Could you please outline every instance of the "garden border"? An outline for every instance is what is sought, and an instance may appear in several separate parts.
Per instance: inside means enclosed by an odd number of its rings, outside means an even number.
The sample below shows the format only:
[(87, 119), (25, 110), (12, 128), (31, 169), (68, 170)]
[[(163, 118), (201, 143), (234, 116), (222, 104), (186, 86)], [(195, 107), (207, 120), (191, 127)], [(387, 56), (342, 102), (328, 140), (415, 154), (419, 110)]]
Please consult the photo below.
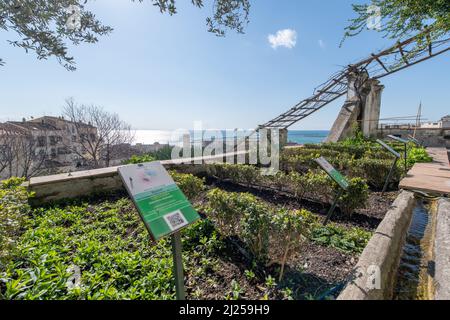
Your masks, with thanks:
[(434, 284), (435, 289), (434, 296), (435, 300), (450, 300), (450, 199), (445, 199), (443, 198), (438, 201), (437, 219), (435, 235), (434, 248), (435, 271)]
[[(121, 180), (118, 174), (118, 168), (122, 166), (111, 167), (46, 176), (34, 177), (23, 184), (30, 192), (34, 193), (34, 196), (30, 198), (30, 205), (35, 206), (62, 200), (70, 199), (102, 193), (120, 190), (124, 188)], [(241, 151), (214, 156), (191, 158), (186, 158), (174, 160), (160, 161), (166, 169), (174, 169), (178, 166), (182, 165), (184, 170), (188, 170), (192, 173), (196, 173), (205, 169), (204, 163), (211, 163), (219, 161), (225, 162), (226, 159), (249, 153), (246, 151)]]
[(402, 191), (395, 201), (364, 250), (357, 264), (353, 270), (350, 281), (338, 297), (337, 300), (390, 300), (392, 296), (395, 274), (398, 267), (406, 234), (412, 218), (413, 209), (416, 201), (413, 193), (408, 191)]

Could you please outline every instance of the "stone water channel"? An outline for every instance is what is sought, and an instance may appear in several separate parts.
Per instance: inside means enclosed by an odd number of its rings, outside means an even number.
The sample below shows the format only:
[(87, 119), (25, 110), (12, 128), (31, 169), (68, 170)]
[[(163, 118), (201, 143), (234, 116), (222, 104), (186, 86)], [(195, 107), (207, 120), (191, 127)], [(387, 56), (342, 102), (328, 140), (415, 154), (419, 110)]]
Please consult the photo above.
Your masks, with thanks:
[(434, 234), (436, 219), (437, 201), (417, 197), (416, 205), (413, 211), (411, 222), (406, 237), (402, 252), (394, 286), (393, 295), (393, 300), (432, 300), (434, 290), (433, 285), (434, 267), (433, 252)]

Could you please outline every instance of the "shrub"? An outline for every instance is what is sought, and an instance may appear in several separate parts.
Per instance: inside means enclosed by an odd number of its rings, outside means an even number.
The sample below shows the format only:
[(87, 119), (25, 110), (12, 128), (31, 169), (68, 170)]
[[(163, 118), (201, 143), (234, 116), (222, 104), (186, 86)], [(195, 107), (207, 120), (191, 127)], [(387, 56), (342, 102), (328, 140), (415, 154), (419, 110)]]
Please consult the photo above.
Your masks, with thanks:
[(305, 174), (301, 174), (296, 172), (292, 172), (288, 175), (287, 179), (291, 189), (293, 193), (296, 198), (303, 199), (305, 196), (307, 191), (310, 190), (310, 186), (308, 178), (309, 177)]
[[(349, 171), (349, 175), (353, 177), (361, 177), (365, 179), (367, 183), (377, 189), (381, 189), (384, 185), (388, 174), (393, 164), (393, 160), (389, 160), (373, 159), (364, 158), (362, 159), (355, 160), (354, 164)], [(400, 162), (399, 162), (394, 171), (391, 182), (392, 181), (396, 183), (400, 181), (403, 169), (403, 167)]]
[(140, 156), (137, 155), (133, 155), (129, 160), (124, 161), (124, 164), (137, 164), (141, 163), (152, 162), (156, 160), (156, 158), (148, 154)]
[(24, 179), (18, 178), (12, 178), (7, 180), (1, 181), (0, 188), (0, 269), (2, 269), (2, 265), (8, 261), (12, 256), (16, 246), (16, 242), (22, 231), (27, 219), (30, 208), (28, 204), (28, 198), (30, 195), (25, 188), (20, 186), (24, 181)]
[(428, 154), (425, 148), (421, 147), (414, 147), (409, 150), (407, 162), (409, 167), (411, 167), (416, 163), (425, 163), (432, 162), (433, 158)]
[(391, 152), (386, 151), (380, 147), (374, 147), (369, 149), (364, 153), (364, 154), (363, 158), (374, 159), (392, 160), (395, 158), (394, 157)]
[(239, 224), (248, 203), (252, 203), (256, 200), (252, 195), (248, 194), (231, 193), (223, 191), (219, 189), (214, 189), (207, 192), (208, 206), (206, 212), (208, 215), (214, 222), (221, 233), (226, 236), (236, 235), (238, 232)]
[(271, 216), (269, 211), (269, 207), (262, 202), (258, 201), (253, 197), (249, 197), (243, 215), (241, 222), (240, 238), (246, 245), (256, 260), (261, 263), (265, 263), (268, 257), (270, 228), (271, 224)]
[(270, 241), (270, 248), (271, 248), (273, 260), (277, 261), (281, 266), (279, 277), (279, 282), (282, 280), (284, 272), (285, 265), (290, 256), (299, 250), (299, 248), (303, 245), (303, 241), (309, 237), (311, 231), (311, 227), (319, 221), (311, 212), (304, 210), (287, 210), (283, 209), (274, 214), (272, 218), (272, 224), (271, 228), (272, 234)]
[(339, 201), (339, 205), (343, 213), (351, 216), (355, 209), (365, 207), (367, 203), (369, 197), (368, 188), (367, 184), (365, 180), (361, 178), (354, 178), (349, 180), (349, 186), (347, 191), (340, 197)]
[(170, 174), (178, 186), (186, 196), (189, 200), (193, 201), (197, 199), (205, 189), (205, 184), (204, 180), (197, 177), (191, 174), (187, 174), (179, 173), (175, 171), (170, 171)]
[(289, 181), (287, 175), (281, 171), (280, 171), (275, 174), (276, 175), (269, 176), (268, 175), (267, 180), (270, 180), (273, 185), (276, 189), (277, 190), (281, 192), (287, 188), (288, 182)]
[(306, 193), (308, 197), (312, 199), (321, 200), (327, 203), (331, 202), (334, 196), (334, 190), (333, 186), (332, 181), (329, 177), (325, 172), (319, 172), (309, 171), (306, 175), (307, 187), (308, 189)]
[(253, 185), (257, 182), (259, 175), (259, 168), (256, 167), (251, 165), (236, 165), (232, 168), (234, 169), (233, 176), (235, 179), (237, 183), (242, 183), (249, 187)]

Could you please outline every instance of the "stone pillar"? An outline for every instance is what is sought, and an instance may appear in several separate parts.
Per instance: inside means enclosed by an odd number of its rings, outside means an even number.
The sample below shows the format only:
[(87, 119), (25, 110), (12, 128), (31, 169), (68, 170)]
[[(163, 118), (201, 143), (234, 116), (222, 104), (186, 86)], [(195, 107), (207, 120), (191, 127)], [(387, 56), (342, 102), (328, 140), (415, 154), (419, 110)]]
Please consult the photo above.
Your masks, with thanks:
[(381, 99), (384, 86), (380, 84), (380, 81), (373, 79), (368, 80), (370, 87), (370, 91), (366, 98), (365, 104), (363, 109), (362, 120), (362, 131), (365, 137), (375, 137), (377, 134), (379, 122), (381, 105)]
[(365, 101), (368, 90), (367, 85), (368, 74), (365, 72), (361, 73), (351, 72), (348, 77), (348, 88), (346, 101), (333, 125), (329, 135), (326, 140), (326, 142), (337, 142), (346, 138), (352, 134), (353, 125), (358, 123), (361, 117), (361, 111)]
[(280, 139), (279, 137), (280, 147), (281, 149), (285, 147), (287, 145), (288, 141), (288, 129), (280, 129), (279, 133)]

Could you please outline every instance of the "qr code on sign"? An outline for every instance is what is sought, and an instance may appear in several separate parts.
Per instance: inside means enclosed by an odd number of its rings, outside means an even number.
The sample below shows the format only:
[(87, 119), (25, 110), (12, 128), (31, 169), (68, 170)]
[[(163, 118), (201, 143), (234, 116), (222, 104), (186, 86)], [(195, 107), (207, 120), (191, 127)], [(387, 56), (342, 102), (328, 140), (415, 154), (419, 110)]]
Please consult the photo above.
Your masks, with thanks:
[(188, 224), (188, 223), (184, 216), (180, 210), (175, 211), (164, 216), (164, 218), (167, 224), (171, 230), (172, 231), (176, 230)]

